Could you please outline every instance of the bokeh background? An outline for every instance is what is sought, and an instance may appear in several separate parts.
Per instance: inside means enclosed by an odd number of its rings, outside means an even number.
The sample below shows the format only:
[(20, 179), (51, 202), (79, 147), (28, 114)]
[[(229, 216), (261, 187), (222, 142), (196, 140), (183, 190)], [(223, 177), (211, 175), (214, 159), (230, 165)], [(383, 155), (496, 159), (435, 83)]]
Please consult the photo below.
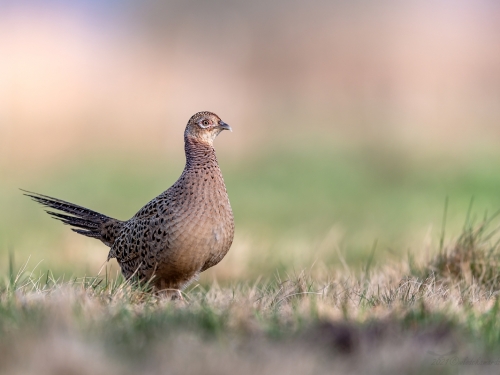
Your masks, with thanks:
[(201, 110), (212, 110), (233, 127), (234, 133), (223, 133), (215, 143), (235, 215), (237, 231), (234, 246), (224, 261), (203, 278), (228, 281), (272, 276), (275, 270), (289, 272), (317, 266), (336, 268), (343, 262), (365, 265), (376, 242), (375, 259), (379, 261), (433, 250), (441, 235), (445, 202), (448, 198), (447, 236), (457, 235), (473, 198), (472, 214), (479, 217), (500, 209), (500, 2), (493, 0), (373, 1), (201, 1), (46, 1), (0, 2), (0, 272), (7, 272), (9, 259), (42, 273), (48, 270), (65, 277), (95, 275), (105, 263), (107, 248), (97, 241), (79, 236), (50, 218), (17, 189), (22, 188), (64, 199), (121, 219), (129, 218), (145, 203), (171, 185), (182, 171), (184, 161), (182, 131), (191, 114)]

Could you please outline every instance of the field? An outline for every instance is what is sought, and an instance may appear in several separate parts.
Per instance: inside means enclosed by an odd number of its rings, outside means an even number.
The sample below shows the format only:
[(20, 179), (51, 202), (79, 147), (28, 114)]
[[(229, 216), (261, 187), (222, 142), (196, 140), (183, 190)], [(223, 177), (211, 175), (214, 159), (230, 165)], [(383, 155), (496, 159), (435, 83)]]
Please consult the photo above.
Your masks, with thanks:
[[(271, 153), (227, 163), (224, 153), (219, 157), (236, 217), (237, 238), (227, 257), (184, 292), (185, 301), (170, 301), (148, 293), (148, 286), (124, 282), (113, 263), (105, 264), (106, 246), (76, 235), (44, 214), (43, 210), (20, 193), (15, 186), (3, 185), (2, 206), (9, 208), (1, 215), (3, 236), (13, 244), (4, 246), (2, 283), (0, 287), (0, 370), (7, 373), (200, 373), (265, 373), (330, 373), (334, 372), (407, 373), (491, 373), (499, 366), (500, 330), (498, 323), (498, 273), (500, 250), (496, 243), (494, 210), (500, 206), (499, 181), (495, 178), (496, 162), (479, 157), (473, 160), (420, 157), (386, 149), (367, 152), (327, 148), (311, 150), (284, 145)], [(122, 218), (174, 181), (183, 163), (158, 162), (143, 169), (148, 159), (117, 158), (101, 164), (94, 160), (71, 160), (51, 174), (37, 174), (15, 179), (22, 187), (61, 197)], [(157, 170), (165, 171), (158, 179)]]
[[(311, 1), (139, 1), (67, 1), (0, 2), (0, 295), (0, 374), (320, 374), (406, 374), (498, 373), (500, 369), (499, 277), (500, 179), (500, 8), (495, 1)], [(105, 262), (108, 249), (102, 243), (76, 234), (47, 215), (41, 207), (23, 195), (22, 189), (63, 199), (123, 220), (174, 183), (185, 165), (181, 132), (190, 116), (200, 110), (214, 111), (235, 130), (221, 134), (214, 144), (235, 216), (236, 234), (229, 254), (184, 291), (184, 300), (172, 301), (150, 292), (149, 285), (122, 280), (116, 262)]]
[(439, 251), (427, 263), (409, 256), (407, 261), (374, 266), (371, 258), (358, 270), (349, 267), (339, 253), (344, 269), (330, 270), (323, 266), (294, 273), (277, 273), (267, 280), (239, 281), (222, 286), (215, 282), (205, 286), (198, 284), (185, 291), (184, 300), (172, 301), (151, 294), (147, 285), (133, 284), (105, 275), (67, 280), (55, 279), (50, 272), (36, 276), (24, 268), (16, 273), (13, 268), (0, 287), (0, 360), (0, 369), (6, 373), (41, 374), (68, 373), (88, 374), (121, 373), (204, 373), (208, 374), (257, 373), (267, 374), (280, 373), (315, 374), (333, 372), (387, 374), (416, 373), (491, 373), (497, 370), (500, 336), (498, 290), (499, 249), (497, 244), (490, 244), (493, 234), (488, 220), (475, 225), (467, 221), (460, 237)]
[[(471, 202), (474, 215), (493, 214), (500, 206), (500, 179), (496, 172), (500, 166), (493, 152), (456, 155), (444, 154), (414, 155), (386, 148), (382, 150), (369, 146), (350, 149), (321, 147), (313, 148), (283, 146), (271, 151), (265, 149), (257, 156), (247, 156), (231, 162), (227, 151), (219, 156), (235, 215), (237, 231), (232, 253), (221, 267), (229, 272), (236, 266), (239, 277), (255, 277), (272, 273), (279, 266), (282, 270), (307, 268), (316, 261), (339, 265), (335, 248), (343, 250), (348, 264), (360, 265), (365, 262), (375, 241), (379, 244), (374, 258), (397, 257), (411, 251), (417, 254), (431, 246), (441, 234), (445, 205), (448, 200), (446, 229), (450, 236), (459, 234)], [(183, 160), (159, 153), (152, 156), (108, 155), (105, 160), (79, 158), (49, 166), (25, 175), (12, 172), (0, 189), (0, 203), (4, 209), (0, 218), (0, 236), (3, 240), (3, 272), (7, 271), (6, 260), (10, 251), (15, 253), (16, 263), (25, 263), (29, 258), (32, 266), (39, 263), (42, 270), (49, 266), (57, 276), (67, 273), (83, 276), (81, 264), (93, 275), (103, 266), (105, 247), (95, 241), (74, 235), (71, 231), (48, 218), (41, 208), (22, 195), (20, 188), (54, 196), (82, 205), (120, 219), (131, 217), (140, 207), (173, 183), (183, 168)], [(224, 142), (230, 143), (230, 135), (224, 134)], [(227, 278), (234, 279), (236, 274), (228, 274)], [(226, 277), (221, 271), (217, 278)]]

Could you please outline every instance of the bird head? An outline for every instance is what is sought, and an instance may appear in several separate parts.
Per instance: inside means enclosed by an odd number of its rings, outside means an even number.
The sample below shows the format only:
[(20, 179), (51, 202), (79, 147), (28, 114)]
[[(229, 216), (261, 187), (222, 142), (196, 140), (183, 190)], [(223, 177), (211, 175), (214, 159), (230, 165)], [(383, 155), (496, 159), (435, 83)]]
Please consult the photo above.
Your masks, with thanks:
[(199, 112), (191, 117), (186, 127), (185, 134), (186, 137), (193, 138), (199, 141), (212, 145), (214, 140), (222, 130), (228, 130), (232, 131), (231, 127), (220, 119), (217, 115), (211, 112), (205, 111), (203, 112)]

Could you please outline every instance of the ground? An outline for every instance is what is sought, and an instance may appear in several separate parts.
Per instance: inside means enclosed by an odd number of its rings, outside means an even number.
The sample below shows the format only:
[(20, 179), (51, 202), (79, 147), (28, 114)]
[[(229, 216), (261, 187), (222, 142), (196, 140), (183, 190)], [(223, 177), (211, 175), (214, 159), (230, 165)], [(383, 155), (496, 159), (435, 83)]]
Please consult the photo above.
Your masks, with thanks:
[(498, 290), (499, 247), (492, 240), (494, 229), (489, 221), (465, 224), (462, 234), (427, 260), (412, 258), (373, 267), (370, 260), (358, 271), (347, 267), (333, 270), (322, 264), (294, 274), (277, 274), (272, 278), (251, 283), (239, 281), (225, 286), (195, 284), (185, 291), (183, 300), (172, 300), (150, 293), (149, 286), (105, 275), (70, 280), (56, 279), (50, 273), (35, 275), (26, 269), (12, 270), (0, 288), (0, 371), (7, 373), (38, 374), (72, 373), (77, 374), (143, 373), (266, 374), (370, 373), (374, 374), (431, 373), (496, 373), (500, 365), (500, 334)]

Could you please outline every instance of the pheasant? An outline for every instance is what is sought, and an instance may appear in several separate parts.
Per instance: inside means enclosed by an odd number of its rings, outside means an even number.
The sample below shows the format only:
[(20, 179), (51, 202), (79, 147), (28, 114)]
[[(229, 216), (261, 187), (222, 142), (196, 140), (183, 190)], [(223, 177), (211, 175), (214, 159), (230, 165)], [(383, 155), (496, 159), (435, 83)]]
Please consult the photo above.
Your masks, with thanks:
[(82, 235), (99, 239), (110, 248), (107, 260), (116, 258), (126, 279), (136, 275), (141, 280), (150, 280), (156, 290), (163, 291), (174, 298), (181, 297), (180, 292), (202, 272), (220, 262), (231, 246), (234, 235), (234, 220), (224, 181), (218, 163), (213, 145), (213, 141), (222, 130), (232, 130), (230, 126), (222, 121), (218, 116), (210, 112), (199, 112), (191, 117), (186, 127), (184, 134), (186, 165), (179, 179), (167, 190), (149, 202), (127, 221), (121, 221), (80, 206), (55, 198), (40, 194), (29, 192), (25, 194), (42, 205), (61, 212), (46, 211), (51, 216), (72, 227), (73, 231)]

